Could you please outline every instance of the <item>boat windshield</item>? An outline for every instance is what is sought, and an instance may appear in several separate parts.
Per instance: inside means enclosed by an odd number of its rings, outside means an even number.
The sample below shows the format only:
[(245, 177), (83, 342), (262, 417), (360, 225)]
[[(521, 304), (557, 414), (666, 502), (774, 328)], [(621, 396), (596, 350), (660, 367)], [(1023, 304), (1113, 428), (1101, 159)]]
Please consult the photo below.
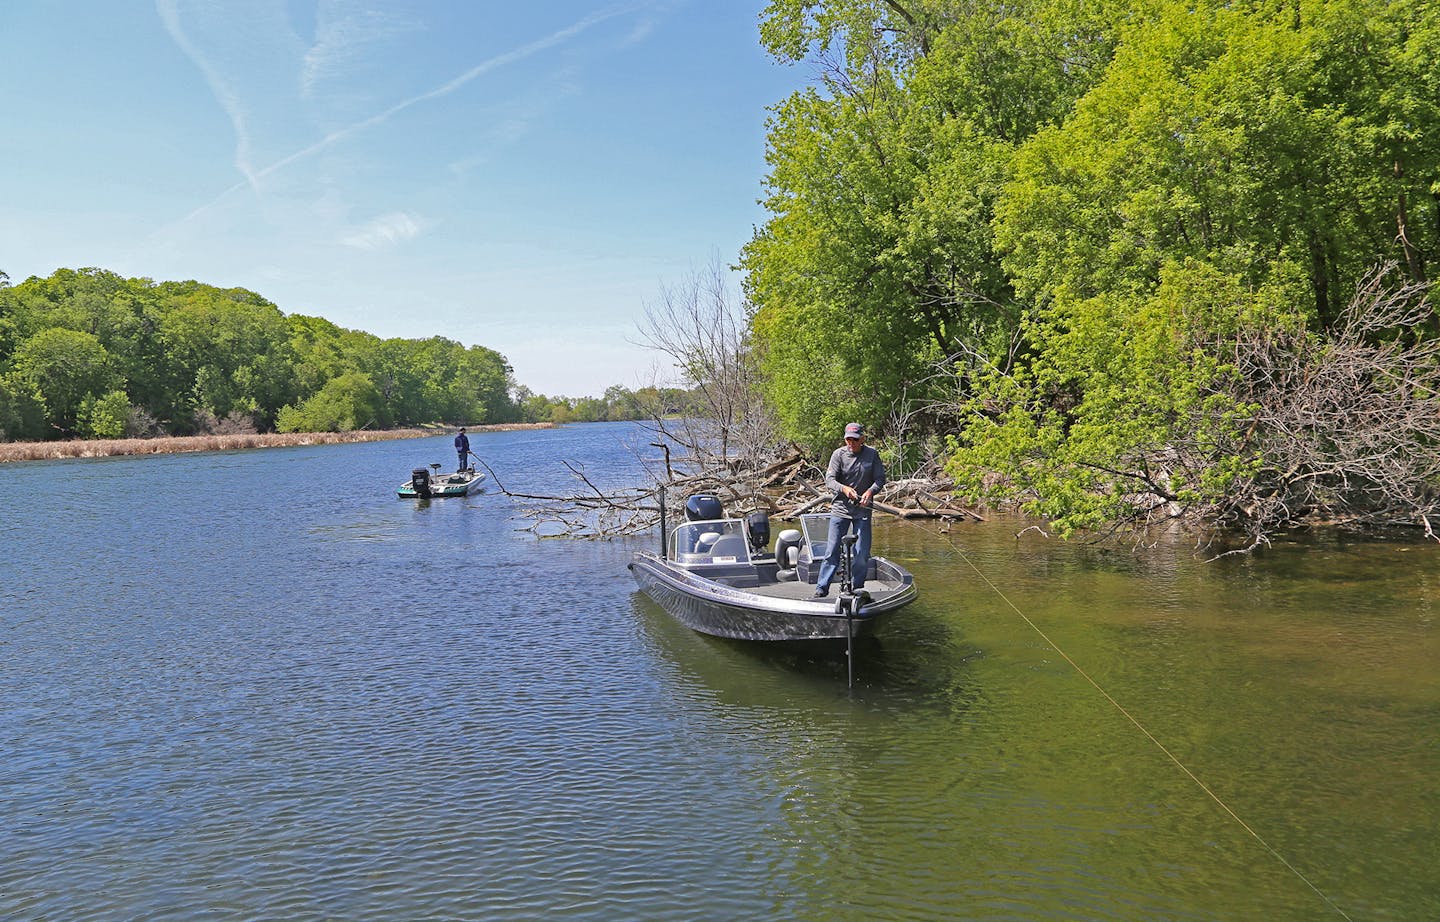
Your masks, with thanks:
[(830, 514), (806, 514), (801, 517), (801, 526), (805, 540), (808, 545), (811, 559), (820, 560), (828, 554), (829, 524)]
[(669, 552), (670, 558), (681, 564), (731, 563), (746, 563), (750, 561), (749, 548), (742, 521), (733, 519), (690, 522), (686, 522), (675, 529), (670, 536)]

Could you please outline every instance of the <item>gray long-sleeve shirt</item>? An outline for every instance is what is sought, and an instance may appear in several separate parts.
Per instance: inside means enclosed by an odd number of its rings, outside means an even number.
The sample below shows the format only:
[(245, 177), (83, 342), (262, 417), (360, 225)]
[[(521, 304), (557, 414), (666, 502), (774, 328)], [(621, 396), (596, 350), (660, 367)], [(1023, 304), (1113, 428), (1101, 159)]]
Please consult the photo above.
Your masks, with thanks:
[(872, 487), (877, 491), (886, 483), (885, 469), (877, 451), (866, 444), (855, 453), (847, 446), (834, 450), (827, 467), (826, 486), (836, 493), (831, 508), (832, 514), (848, 518), (867, 518), (872, 511), (872, 506), (863, 506), (844, 497), (840, 489), (842, 485), (849, 486), (862, 495)]

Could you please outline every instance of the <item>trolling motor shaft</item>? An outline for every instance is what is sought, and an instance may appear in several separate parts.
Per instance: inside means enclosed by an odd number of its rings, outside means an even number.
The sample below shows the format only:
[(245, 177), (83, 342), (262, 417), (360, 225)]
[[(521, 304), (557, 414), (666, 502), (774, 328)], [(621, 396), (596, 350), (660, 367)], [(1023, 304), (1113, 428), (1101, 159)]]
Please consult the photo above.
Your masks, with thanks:
[[(847, 600), (853, 602), (859, 598), (853, 589), (853, 563), (854, 547), (858, 540), (857, 536), (853, 534), (847, 534), (840, 539), (842, 550), (839, 563), (839, 595), (837, 599), (837, 614), (845, 609)], [(848, 607), (853, 611), (853, 605)]]
[(841, 549), (839, 573), (840, 579), (840, 588), (836, 603), (837, 614), (844, 614), (846, 621), (846, 635), (847, 687), (853, 687), (854, 649), (854, 617), (857, 612), (861, 599), (854, 591), (853, 586), (852, 564), (854, 548), (859, 536), (853, 534), (846, 534), (841, 539)]

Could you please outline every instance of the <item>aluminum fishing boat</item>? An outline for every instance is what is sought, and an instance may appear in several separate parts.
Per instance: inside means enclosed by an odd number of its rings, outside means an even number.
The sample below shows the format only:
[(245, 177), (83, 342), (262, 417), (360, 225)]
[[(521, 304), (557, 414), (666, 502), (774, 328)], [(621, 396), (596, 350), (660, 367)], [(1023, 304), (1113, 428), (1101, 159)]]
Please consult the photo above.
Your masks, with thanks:
[(398, 486), (397, 495), (401, 498), (416, 498), (423, 499), (466, 496), (477, 492), (486, 476), (472, 467), (452, 473), (440, 473), (441, 464), (430, 464), (430, 469), (416, 468), (412, 471), (411, 478)]
[(844, 562), (852, 547), (842, 555), (842, 568), (828, 598), (813, 597), (820, 564), (826, 555), (829, 515), (802, 515), (799, 528), (779, 532), (773, 551), (769, 550), (769, 519), (761, 512), (743, 519), (723, 518), (719, 500), (712, 496), (691, 496), (686, 504), (686, 520), (667, 535), (664, 553), (637, 552), (628, 566), (641, 589), (687, 628), (713, 636), (756, 641), (848, 641), (871, 632), (884, 617), (914, 601), (918, 594), (910, 572), (883, 557), (871, 557), (862, 589), (854, 592)]

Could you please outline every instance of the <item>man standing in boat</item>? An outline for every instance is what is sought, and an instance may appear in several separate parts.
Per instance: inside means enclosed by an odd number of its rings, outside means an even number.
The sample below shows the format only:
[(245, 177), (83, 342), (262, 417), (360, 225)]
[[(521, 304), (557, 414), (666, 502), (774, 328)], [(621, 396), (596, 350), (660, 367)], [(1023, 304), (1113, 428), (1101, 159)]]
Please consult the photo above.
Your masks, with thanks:
[(458, 461), (457, 472), (465, 471), (468, 466), (468, 458), (470, 451), (470, 447), (465, 428), (461, 427), (457, 435), (454, 440), (454, 445), (457, 451), (459, 459)]
[(844, 432), (845, 445), (832, 453), (827, 469), (826, 484), (836, 495), (831, 508), (826, 557), (820, 568), (815, 593), (816, 598), (826, 597), (839, 565), (842, 550), (841, 538), (853, 530), (857, 536), (852, 567), (853, 590), (859, 591), (864, 585), (871, 544), (871, 516), (874, 494), (886, 481), (885, 469), (877, 451), (864, 443), (864, 430), (861, 424), (853, 422), (846, 425)]

